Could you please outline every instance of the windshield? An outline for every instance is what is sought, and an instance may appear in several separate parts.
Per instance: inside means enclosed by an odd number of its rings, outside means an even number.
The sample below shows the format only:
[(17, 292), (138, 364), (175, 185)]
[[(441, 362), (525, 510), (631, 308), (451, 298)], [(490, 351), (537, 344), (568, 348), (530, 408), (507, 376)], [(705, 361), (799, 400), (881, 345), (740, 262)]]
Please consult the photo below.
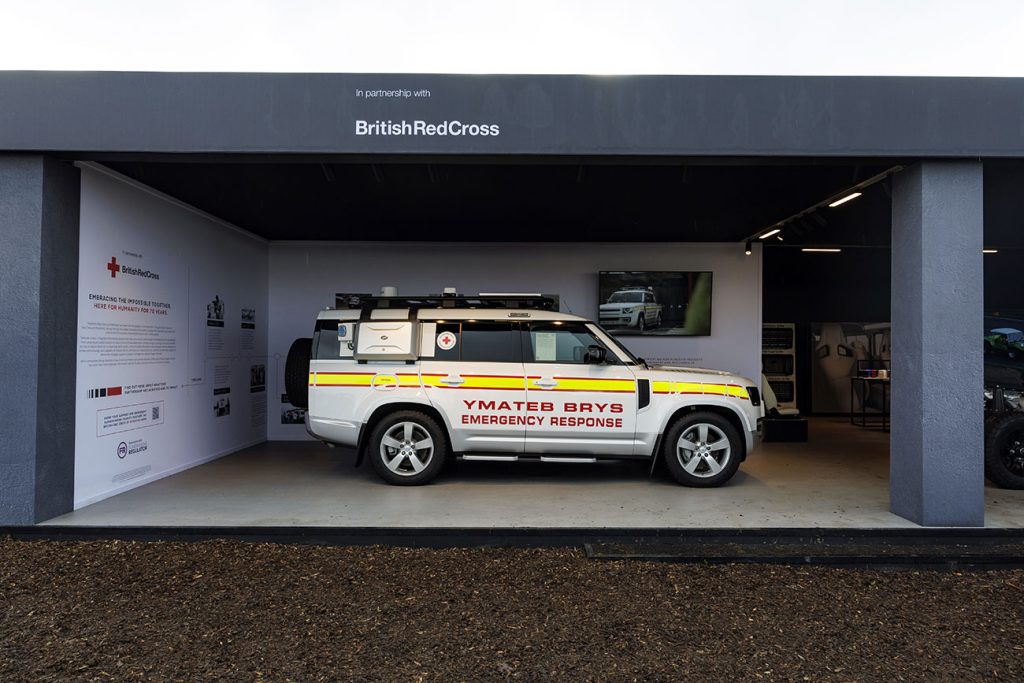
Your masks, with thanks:
[(598, 330), (603, 338), (601, 341), (614, 350), (618, 350), (620, 354), (628, 359), (627, 365), (642, 365), (647, 368), (645, 363), (633, 354), (615, 339), (602, 327), (594, 323), (588, 323), (589, 326)]
[(612, 293), (608, 300), (608, 303), (638, 303), (642, 302), (642, 292), (638, 291), (619, 291)]

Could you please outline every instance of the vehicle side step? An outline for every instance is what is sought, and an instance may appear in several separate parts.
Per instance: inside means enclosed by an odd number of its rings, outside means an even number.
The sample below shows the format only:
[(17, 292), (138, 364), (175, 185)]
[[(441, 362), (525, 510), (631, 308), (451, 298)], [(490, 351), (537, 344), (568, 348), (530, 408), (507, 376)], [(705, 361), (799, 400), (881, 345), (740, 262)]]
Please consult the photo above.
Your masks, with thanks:
[(507, 462), (514, 462), (518, 460), (518, 455), (503, 455), (481, 454), (462, 454), (460, 457), (461, 460), (472, 461), (484, 461)]
[(540, 462), (559, 463), (596, 463), (598, 459), (591, 457), (566, 457), (540, 456)]

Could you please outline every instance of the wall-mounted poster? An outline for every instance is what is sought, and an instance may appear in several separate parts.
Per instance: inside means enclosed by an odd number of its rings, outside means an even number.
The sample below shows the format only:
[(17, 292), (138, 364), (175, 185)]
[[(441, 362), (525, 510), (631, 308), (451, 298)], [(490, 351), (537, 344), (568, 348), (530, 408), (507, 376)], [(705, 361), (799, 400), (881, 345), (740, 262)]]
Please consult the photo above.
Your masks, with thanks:
[(599, 275), (599, 322), (607, 331), (617, 335), (705, 336), (711, 335), (712, 287), (712, 273), (708, 271), (675, 272), (637, 271), (601, 271)]
[(884, 387), (877, 385), (851, 384), (851, 378), (870, 369), (890, 370), (891, 324), (887, 322), (881, 323), (830, 322), (811, 324), (812, 340), (811, 371), (812, 385), (812, 410), (816, 413), (844, 413), (861, 410), (862, 405), (870, 409), (881, 409), (883, 402), (882, 392)]
[[(85, 167), (81, 176), (78, 326), (74, 504), (78, 508), (266, 439), (265, 393), (247, 394), (260, 399), (244, 401), (249, 366), (267, 364), (266, 330), (246, 329), (245, 324), (256, 319), (259, 302), (265, 301), (269, 287), (266, 244), (105, 172)], [(226, 325), (227, 303), (244, 300), (251, 312), (242, 314), (239, 323)], [(224, 263), (223, 253), (234, 257)]]

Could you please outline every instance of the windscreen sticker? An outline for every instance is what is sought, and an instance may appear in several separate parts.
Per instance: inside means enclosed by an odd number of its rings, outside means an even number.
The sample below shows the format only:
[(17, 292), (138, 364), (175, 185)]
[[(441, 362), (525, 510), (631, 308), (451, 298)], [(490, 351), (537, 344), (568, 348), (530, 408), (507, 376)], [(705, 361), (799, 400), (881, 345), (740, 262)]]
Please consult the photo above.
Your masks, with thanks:
[(437, 347), (446, 351), (455, 347), (457, 341), (456, 336), (452, 333), (447, 331), (437, 335)]

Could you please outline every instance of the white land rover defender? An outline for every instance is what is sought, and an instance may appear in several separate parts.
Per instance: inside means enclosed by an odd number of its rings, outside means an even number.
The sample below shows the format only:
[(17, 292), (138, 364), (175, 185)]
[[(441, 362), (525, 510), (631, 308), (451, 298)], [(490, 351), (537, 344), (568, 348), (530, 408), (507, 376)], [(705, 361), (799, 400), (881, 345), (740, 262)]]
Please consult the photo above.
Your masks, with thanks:
[(663, 308), (659, 302), (653, 289), (649, 287), (627, 287), (613, 292), (609, 297), (607, 302), (600, 305), (599, 312), (599, 321), (603, 326), (611, 328), (616, 327), (635, 328), (641, 332), (645, 331), (649, 327), (660, 328), (662, 324)]
[(355, 447), (358, 463), (367, 456), (380, 477), (392, 484), (411, 485), (428, 483), (440, 472), (446, 459), (513, 461), (532, 458), (545, 462), (593, 462), (599, 459), (640, 458), (656, 462), (660, 455), (678, 483), (698, 487), (718, 486), (729, 480), (756, 444), (757, 423), (764, 410), (754, 381), (727, 372), (679, 367), (649, 367), (591, 321), (556, 311), (556, 298), (538, 295), (429, 296), (425, 297), (367, 297), (354, 308), (327, 309), (319, 313), (313, 338), (294, 341), (286, 363), (286, 390), (293, 405), (305, 409), (308, 433), (327, 443)]

